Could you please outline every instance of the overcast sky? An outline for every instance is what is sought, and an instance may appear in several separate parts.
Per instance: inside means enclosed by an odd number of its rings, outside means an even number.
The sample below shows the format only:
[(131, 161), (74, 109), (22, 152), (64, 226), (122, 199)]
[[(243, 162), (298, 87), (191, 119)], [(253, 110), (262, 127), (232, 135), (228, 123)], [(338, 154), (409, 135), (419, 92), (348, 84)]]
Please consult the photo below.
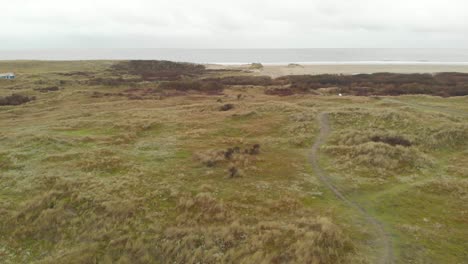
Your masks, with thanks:
[(468, 47), (468, 0), (274, 0), (133, 0), (129, 1), (113, 0), (0, 0), (0, 22), (2, 29), (0, 36), (0, 49), (80, 48), (264, 48), (317, 48), (321, 47), (340, 48), (354, 47), (387, 48), (464, 48)]

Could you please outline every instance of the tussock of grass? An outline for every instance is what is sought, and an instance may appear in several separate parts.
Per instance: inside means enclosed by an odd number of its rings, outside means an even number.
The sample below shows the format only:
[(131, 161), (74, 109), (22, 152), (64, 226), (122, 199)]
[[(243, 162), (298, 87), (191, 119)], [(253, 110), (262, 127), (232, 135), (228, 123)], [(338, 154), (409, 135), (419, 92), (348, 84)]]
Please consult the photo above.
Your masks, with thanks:
[(225, 205), (217, 200), (209, 193), (200, 193), (193, 197), (181, 197), (178, 202), (177, 207), (180, 212), (178, 216), (179, 221), (184, 223), (184, 225), (188, 224), (203, 223), (212, 223), (226, 221), (229, 217), (229, 212)]
[(431, 134), (429, 138), (428, 144), (432, 147), (452, 148), (455, 147), (462, 147), (466, 145), (468, 141), (468, 126), (464, 124), (460, 124), (458, 125), (453, 125), (449, 127), (445, 127)]
[(325, 218), (310, 219), (306, 218), (300, 218), (291, 222), (279, 221), (263, 221), (256, 224), (245, 224), (233, 221), (229, 226), (222, 227), (214, 226), (210, 227), (176, 228), (168, 229), (165, 234), (162, 247), (167, 258), (182, 263), (230, 263), (235, 262), (246, 263), (342, 263), (353, 250), (352, 245), (345, 239), (337, 228)]
[[(230, 263), (234, 262), (247, 263), (257, 262), (276, 263), (336, 263), (344, 261), (355, 249), (337, 226), (330, 222), (329, 218), (319, 217), (304, 217), (298, 216), (291, 219), (281, 219), (261, 221), (254, 220), (244, 221), (228, 210), (229, 206), (218, 201), (210, 193), (200, 193), (193, 197), (179, 200), (178, 207), (182, 212), (179, 216), (178, 221), (182, 226), (168, 228), (163, 234), (162, 239), (161, 254), (177, 262), (190, 263)], [(285, 200), (281, 203), (272, 203), (271, 208), (274, 212), (301, 213), (300, 207), (295, 201)], [(188, 222), (193, 227), (186, 227)]]
[(354, 168), (358, 165), (363, 170), (378, 172), (377, 177), (380, 173), (386, 175), (401, 171), (409, 171), (424, 167), (430, 166), (431, 160), (415, 148), (408, 148), (400, 146), (393, 146), (383, 143), (369, 142), (353, 146), (328, 146), (323, 148), (328, 154), (336, 157), (339, 162), (336, 166), (347, 168)]
[(369, 142), (379, 142), (387, 144), (393, 146), (397, 146), (397, 145), (409, 147), (412, 144), (410, 139), (405, 136), (399, 135), (399, 133), (395, 131), (389, 130), (386, 131), (373, 129), (367, 130), (346, 130), (341, 132), (338, 137), (334, 142), (337, 144), (350, 146), (357, 145)]
[(255, 144), (251, 146), (246, 148), (242, 148), (237, 146), (228, 148), (225, 150), (209, 150), (195, 153), (194, 158), (203, 164), (208, 167), (222, 167), (226, 169), (228, 173), (228, 178), (234, 178), (242, 176), (244, 171), (249, 170), (258, 159), (256, 155), (260, 154), (260, 144)]
[(101, 150), (96, 152), (90, 153), (83, 159), (78, 163), (78, 167), (87, 172), (99, 172), (110, 173), (123, 172), (131, 168), (130, 167), (129, 163), (123, 159), (113, 151), (105, 150)]
[(358, 167), (361, 170), (367, 171), (376, 176), (387, 176), (397, 172), (407, 171), (407, 172), (431, 166), (433, 160), (416, 147), (411, 145), (411, 140), (404, 136), (399, 135), (396, 131), (388, 130), (387, 131), (372, 129), (365, 130), (346, 130), (342, 131), (334, 137), (329, 145), (323, 148), (330, 155), (336, 157), (337, 162), (336, 166), (349, 169)]
[(432, 180), (423, 184), (418, 186), (418, 190), (419, 189), (425, 192), (432, 193), (440, 195), (447, 195), (451, 196), (456, 199), (460, 199), (467, 200), (468, 198), (468, 179), (460, 179), (452, 177), (443, 177), (441, 178)]
[(6, 153), (0, 153), (0, 171), (3, 170), (10, 170), (19, 168), (19, 166), (16, 161), (16, 160)]

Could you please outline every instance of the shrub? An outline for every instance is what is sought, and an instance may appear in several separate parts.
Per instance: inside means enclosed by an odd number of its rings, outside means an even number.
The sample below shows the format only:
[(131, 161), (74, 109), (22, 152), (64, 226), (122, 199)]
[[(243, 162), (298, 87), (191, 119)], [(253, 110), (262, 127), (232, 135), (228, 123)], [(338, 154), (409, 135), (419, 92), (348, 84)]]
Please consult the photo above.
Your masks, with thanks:
[(134, 84), (137, 82), (142, 81), (139, 79), (125, 79), (121, 77), (117, 78), (94, 78), (87, 81), (87, 84), (90, 85), (94, 85), (113, 86), (126, 85), (130, 84)]
[(207, 152), (202, 152), (194, 154), (195, 158), (208, 167), (213, 167), (215, 166), (226, 159), (225, 153), (222, 151), (205, 151)]
[(29, 97), (17, 94), (12, 94), (12, 95), (4, 97), (0, 97), (0, 106), (5, 106), (9, 105), (14, 106), (24, 104), (33, 100), (35, 100), (35, 97)]
[(251, 155), (256, 155), (260, 153), (260, 144), (255, 144), (251, 147), (253, 148), (250, 148), (249, 153)]
[(188, 80), (186, 81), (178, 81), (164, 82), (159, 85), (159, 89), (164, 90), (168, 90), (185, 91), (183, 92), (192, 91), (196, 91), (208, 93), (220, 93), (224, 90), (224, 86), (221, 84), (216, 82), (210, 81), (200, 81)]
[(403, 146), (408, 147), (412, 145), (410, 141), (401, 137), (395, 136), (377, 136), (379, 135), (371, 137), (371, 140), (375, 142), (381, 142), (394, 146), (399, 145)]
[(234, 108), (234, 105), (232, 104), (224, 104), (224, 105), (220, 107), (220, 111), (228, 111)]
[(45, 93), (50, 92), (58, 91), (59, 89), (59, 87), (55, 86), (51, 86), (53, 87), (38, 88), (34, 89), (34, 90)]
[(227, 76), (229, 77), (217, 78), (208, 78), (203, 80), (206, 81), (211, 81), (220, 83), (224, 85), (243, 85), (264, 86), (268, 86), (273, 84), (274, 83), (271, 77), (267, 76)]
[(239, 169), (237, 167), (233, 166), (231, 167), (230, 167), (228, 171), (229, 171), (229, 178), (235, 178), (240, 176), (239, 171)]
[(197, 64), (166, 61), (148, 60), (134, 60), (128, 61), (120, 62), (112, 66), (111, 69), (119, 73), (126, 73), (134, 75), (140, 75), (145, 79), (176, 80), (180, 79), (183, 76), (193, 76), (201, 74), (205, 72), (205, 66)]
[(468, 74), (462, 73), (440, 73), (435, 75), (427, 74), (408, 74), (386, 73), (376, 73), (372, 74), (342, 75), (331, 74), (311, 75), (296, 75), (279, 77), (273, 82), (284, 85), (290, 85), (291, 90), (296, 93), (323, 88), (334, 87), (338, 87), (341, 93), (363, 96), (374, 95), (389, 95), (418, 94), (428, 94), (440, 96), (461, 96), (468, 95)]
[(263, 67), (263, 64), (259, 63), (251, 63), (250, 65), (250, 69), (263, 69), (264, 65)]

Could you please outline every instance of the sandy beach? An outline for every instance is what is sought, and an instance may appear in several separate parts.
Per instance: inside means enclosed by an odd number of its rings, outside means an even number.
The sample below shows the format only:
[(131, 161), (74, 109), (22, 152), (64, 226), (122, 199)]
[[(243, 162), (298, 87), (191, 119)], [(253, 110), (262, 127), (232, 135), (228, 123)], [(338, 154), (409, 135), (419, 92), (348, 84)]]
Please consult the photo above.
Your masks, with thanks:
[[(451, 65), (449, 64), (424, 64), (419, 64), (318, 64), (296, 65), (264, 65), (263, 69), (259, 69), (251, 70), (261, 75), (265, 75), (273, 77), (277, 77), (287, 75), (320, 74), (347, 74), (370, 73), (382, 72), (403, 73), (427, 73), (450, 72), (459, 72), (468, 73), (468, 64)], [(250, 70), (249, 65), (208, 64), (210, 65), (206, 65), (208, 69), (231, 69)]]

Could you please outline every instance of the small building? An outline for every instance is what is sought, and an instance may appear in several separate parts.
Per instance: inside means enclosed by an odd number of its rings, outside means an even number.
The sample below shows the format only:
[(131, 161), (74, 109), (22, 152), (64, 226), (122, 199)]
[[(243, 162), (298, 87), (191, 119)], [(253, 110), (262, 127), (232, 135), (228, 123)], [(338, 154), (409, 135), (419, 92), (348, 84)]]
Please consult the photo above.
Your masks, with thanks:
[(15, 77), (16, 77), (14, 73), (0, 73), (0, 79), (15, 79)]

